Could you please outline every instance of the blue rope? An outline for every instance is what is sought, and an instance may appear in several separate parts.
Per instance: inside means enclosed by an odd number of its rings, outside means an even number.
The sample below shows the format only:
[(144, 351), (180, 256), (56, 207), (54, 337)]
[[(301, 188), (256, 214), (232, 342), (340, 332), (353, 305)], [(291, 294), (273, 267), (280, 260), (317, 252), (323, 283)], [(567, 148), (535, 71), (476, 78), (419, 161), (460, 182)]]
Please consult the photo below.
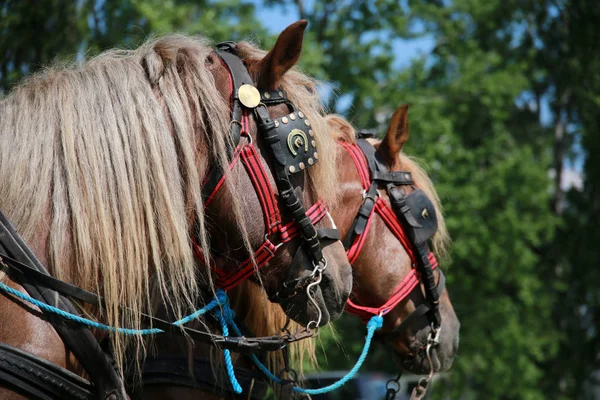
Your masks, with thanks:
[[(146, 335), (165, 332), (159, 328), (141, 329), (118, 328), (106, 325), (65, 311), (37, 300), (10, 287), (0, 281), (0, 289), (43, 310), (54, 313), (66, 319), (74, 321), (83, 325), (107, 331), (129, 335)], [(233, 311), (230, 307), (227, 295), (221, 288), (216, 293), (215, 298), (203, 308), (173, 323), (173, 325), (180, 326), (214, 309), (218, 306), (223, 307), (215, 313), (221, 324), (223, 336), (229, 336), (228, 324), (238, 336), (243, 336), (239, 328), (235, 323)], [(373, 316), (367, 325), (367, 333), (364, 346), (360, 356), (353, 368), (337, 382), (322, 388), (316, 389), (292, 388), (296, 392), (312, 395), (323, 394), (337, 389), (352, 379), (361, 367), (369, 351), (374, 332), (383, 326), (383, 316)], [(225, 348), (224, 356), (229, 379), (234, 391), (239, 394), (243, 391), (236, 378), (230, 351)], [(255, 354), (251, 354), (251, 358), (258, 368), (270, 379), (279, 384), (281, 380), (268, 370)]]
[[(373, 336), (375, 331), (379, 329), (383, 326), (383, 317), (376, 315), (371, 318), (367, 325), (367, 333), (364, 346), (360, 356), (351, 370), (343, 377), (335, 383), (318, 389), (306, 389), (298, 387), (292, 388), (295, 392), (313, 395), (322, 394), (336, 390), (342, 386), (355, 376), (364, 362), (369, 351)], [(270, 379), (276, 383), (281, 384), (281, 379), (275, 376), (258, 358), (254, 353), (251, 357), (256, 366)], [(241, 332), (233, 320), (229, 320), (230, 324), (237, 335), (241, 337)]]
[[(165, 332), (159, 328), (143, 329), (139, 329), (119, 328), (106, 325), (65, 311), (37, 300), (10, 287), (0, 281), (0, 289), (14, 296), (38, 307), (43, 310), (56, 314), (66, 319), (71, 320), (83, 325), (107, 331), (128, 335), (147, 335)], [(229, 334), (227, 321), (233, 321), (233, 312), (230, 307), (227, 295), (222, 289), (216, 291), (215, 298), (204, 307), (185, 317), (177, 321), (173, 322), (173, 325), (181, 326), (214, 309), (218, 306), (222, 307), (222, 311), (216, 311), (215, 314), (221, 322), (223, 336), (227, 337)], [(225, 349), (224, 354), (229, 378), (235, 392), (239, 394), (243, 391), (235, 376), (230, 350)]]
[[(119, 328), (107, 325), (70, 313), (58, 308), (37, 300), (10, 287), (0, 281), (0, 289), (18, 298), (36, 306), (43, 310), (56, 314), (66, 319), (71, 320), (83, 325), (101, 330), (128, 335), (147, 335), (165, 332), (159, 328), (141, 329)], [(204, 307), (198, 310), (192, 314), (174, 322), (173, 325), (180, 326), (212, 310), (218, 306), (227, 303), (228, 308), (227, 296), (225, 292), (221, 290), (217, 290), (215, 298)]]
[[(225, 348), (224, 352), (224, 356), (226, 367), (230, 382), (232, 386), (234, 391), (238, 394), (242, 393), (242, 388), (236, 378), (230, 350)], [(223, 337), (229, 336), (228, 321), (233, 321), (234, 317), (234, 313), (229, 306), (228, 301), (223, 307), (221, 311), (217, 311), (216, 315), (219, 320), (221, 324)]]

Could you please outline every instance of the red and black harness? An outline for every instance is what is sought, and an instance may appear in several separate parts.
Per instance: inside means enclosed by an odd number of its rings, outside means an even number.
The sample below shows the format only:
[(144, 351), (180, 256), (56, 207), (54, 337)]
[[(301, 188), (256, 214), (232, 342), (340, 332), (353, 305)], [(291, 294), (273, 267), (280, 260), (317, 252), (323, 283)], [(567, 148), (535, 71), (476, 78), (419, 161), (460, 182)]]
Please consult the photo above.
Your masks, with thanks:
[[(360, 305), (349, 299), (346, 306), (346, 311), (357, 315), (365, 321), (374, 315), (385, 315), (400, 303), (422, 282), (426, 301), (422, 304), (391, 333), (398, 333), (405, 329), (414, 319), (426, 314), (435, 330), (441, 326), (441, 318), (439, 310), (439, 298), (445, 286), (445, 275), (439, 270), (439, 280), (436, 285), (433, 271), (438, 265), (436, 258), (429, 250), (427, 241), (437, 232), (437, 217), (435, 209), (431, 201), (422, 190), (415, 188), (411, 172), (390, 172), (373, 145), (366, 140), (371, 134), (360, 133), (356, 144), (341, 143), (351, 157), (358, 171), (364, 191), (362, 195), (364, 199), (350, 230), (343, 242), (351, 265), (355, 262), (365, 243), (374, 215), (378, 214), (404, 247), (412, 262), (413, 269), (398, 285), (388, 300), (380, 307), (371, 307)], [(390, 200), (389, 204), (378, 194), (381, 189), (386, 190)], [(401, 187), (413, 187), (413, 191), (406, 196)]]
[[(380, 160), (375, 148), (364, 138), (372, 136), (361, 132), (356, 144), (340, 143), (350, 155), (358, 171), (363, 187), (363, 202), (351, 227), (343, 242), (351, 265), (356, 261), (365, 243), (375, 214), (379, 215), (393, 234), (397, 237), (411, 259), (413, 267), (410, 273), (398, 284), (390, 298), (382, 305), (378, 307), (363, 306), (349, 299), (345, 310), (356, 315), (366, 322), (374, 315), (385, 315), (397, 306), (420, 284), (424, 284), (426, 302), (422, 304), (388, 335), (401, 333), (415, 319), (427, 314), (433, 328), (439, 329), (441, 322), (438, 306), (439, 297), (445, 286), (445, 276), (439, 268), (439, 280), (436, 285), (433, 270), (439, 266), (433, 253), (428, 250), (427, 242), (437, 230), (437, 217), (433, 204), (421, 190), (417, 189), (406, 195), (399, 189), (403, 186), (415, 187), (411, 172), (388, 172), (387, 167)], [(188, 360), (185, 356), (175, 356), (169, 360), (161, 359), (156, 362), (167, 363), (157, 370), (148, 370), (149, 374), (144, 373), (144, 383), (169, 384), (190, 387), (198, 387), (210, 391), (235, 395), (229, 386), (220, 384), (209, 378), (193, 379), (187, 370), (180, 367)], [(269, 381), (262, 373), (242, 367), (235, 366), (236, 375), (243, 388), (243, 395), (252, 398), (264, 398)], [(391, 200), (389, 204), (379, 194), (379, 189), (385, 189)], [(208, 359), (194, 358), (194, 362), (201, 366), (207, 363)], [(167, 376), (161, 371), (171, 371)]]
[[(258, 92), (242, 60), (237, 56), (235, 44), (226, 42), (218, 45), (216, 54), (229, 71), (232, 111), (231, 147), (228, 152), (231, 170), (240, 160), (248, 174), (260, 201), (266, 230), (264, 242), (255, 250), (254, 254), (243, 261), (232, 272), (216, 267), (217, 287), (229, 290), (251, 276), (272, 259), (280, 246), (300, 236), (302, 243), (293, 259), (290, 275), (296, 276), (302, 259), (306, 254), (316, 269), (327, 264), (322, 251), (323, 240), (328, 243), (341, 239), (336, 229), (316, 229), (315, 225), (328, 213), (324, 203), (319, 200), (306, 210), (298, 194), (304, 181), (303, 172), (319, 160), (312, 128), (305, 114), (297, 110), (282, 89)], [(260, 151), (254, 146), (250, 132), (250, 118), (254, 116), (260, 137), (266, 143), (272, 159), (271, 170), (277, 187), (283, 208), (292, 217), (288, 223), (283, 222), (277, 200), (261, 158)], [(203, 183), (205, 207), (209, 206), (224, 183), (226, 175), (220, 168), (214, 168)], [(273, 300), (288, 297), (309, 283), (309, 279), (291, 278)], [(289, 114), (276, 119), (270, 118), (268, 106), (284, 104), (291, 110)], [(256, 96), (256, 101), (243, 99), (248, 91)], [(199, 257), (203, 255), (196, 241), (196, 253)], [(249, 141), (241, 145), (242, 136)], [(306, 278), (313, 271), (307, 271)]]

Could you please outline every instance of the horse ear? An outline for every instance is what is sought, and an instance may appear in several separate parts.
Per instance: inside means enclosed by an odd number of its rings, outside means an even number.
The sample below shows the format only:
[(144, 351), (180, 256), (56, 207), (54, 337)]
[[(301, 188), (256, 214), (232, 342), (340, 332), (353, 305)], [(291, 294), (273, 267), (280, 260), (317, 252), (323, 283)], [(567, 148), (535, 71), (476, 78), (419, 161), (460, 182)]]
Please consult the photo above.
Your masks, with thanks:
[(259, 88), (269, 90), (276, 89), (278, 83), (282, 77), (299, 59), (302, 47), (304, 31), (308, 23), (306, 20), (300, 20), (287, 27), (279, 36), (273, 48), (261, 61), (258, 70), (258, 77), (257, 82)]
[(405, 104), (397, 109), (392, 116), (388, 126), (388, 130), (379, 147), (379, 152), (384, 158), (388, 166), (392, 167), (395, 165), (398, 155), (401, 151), (403, 146), (408, 139), (409, 134), (408, 125), (408, 104)]

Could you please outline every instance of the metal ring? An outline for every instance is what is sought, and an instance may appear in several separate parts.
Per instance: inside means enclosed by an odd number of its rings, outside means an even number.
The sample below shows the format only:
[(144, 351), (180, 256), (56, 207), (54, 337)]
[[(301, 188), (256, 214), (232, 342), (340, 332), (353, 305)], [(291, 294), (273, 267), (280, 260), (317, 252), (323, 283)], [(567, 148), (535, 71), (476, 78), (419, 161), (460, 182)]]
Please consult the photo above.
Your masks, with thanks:
[(397, 378), (394, 379), (391, 379), (387, 381), (386, 386), (386, 390), (391, 390), (397, 393), (400, 391), (400, 383)]
[(248, 142), (248, 145), (252, 145), (253, 143), (253, 139), (251, 135), (247, 132), (243, 133), (240, 134), (240, 135), (247, 138)]
[(311, 237), (307, 237), (302, 233), (301, 235), (302, 237), (305, 241), (314, 240), (318, 238), (318, 232), (315, 228), (315, 235)]
[[(285, 243), (281, 242), (279, 244), (275, 245), (275, 249), (274, 252), (275, 252)], [(265, 242), (268, 241), (272, 243), (268, 237), (270, 235), (268, 234), (269, 233), (265, 234), (264, 240)]]
[[(316, 265), (313, 261), (313, 266), (314, 268), (311, 274), (311, 276), (315, 276), (317, 272), (322, 272), (326, 269), (328, 264), (327, 261), (326, 257), (322, 257), (322, 258)], [(321, 261), (323, 261), (323, 267), (321, 267)]]

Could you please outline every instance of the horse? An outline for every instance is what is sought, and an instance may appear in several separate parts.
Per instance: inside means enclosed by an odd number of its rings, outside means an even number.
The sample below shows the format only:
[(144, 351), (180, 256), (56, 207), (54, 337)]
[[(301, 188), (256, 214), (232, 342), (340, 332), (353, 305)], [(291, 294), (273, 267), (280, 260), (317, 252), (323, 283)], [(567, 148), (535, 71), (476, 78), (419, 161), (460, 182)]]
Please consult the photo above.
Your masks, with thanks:
[[(266, 55), (250, 44), (226, 44), (215, 50), (207, 39), (172, 35), (148, 41), (135, 50), (109, 50), (79, 66), (54, 66), (25, 80), (0, 102), (0, 206), (2, 213), (0, 243), (2, 297), (0, 305), (0, 398), (98, 398), (114, 400), (127, 398), (122, 380), (125, 353), (143, 356), (147, 347), (141, 333), (157, 330), (144, 324), (214, 342), (216, 336), (171, 325), (153, 315), (159, 307), (178, 320), (199, 306), (210, 305), (217, 287), (232, 288), (250, 278), (281, 304), (288, 316), (314, 328), (340, 316), (351, 289), (351, 269), (340, 241), (316, 234), (333, 228), (324, 205), (336, 206), (335, 143), (327, 133), (313, 79), (290, 69), (298, 60), (306, 21), (299, 21), (283, 31), (272, 50)], [(225, 58), (256, 79), (238, 86)], [(252, 348), (246, 340), (224, 340), (220, 344)], [(93, 331), (82, 326), (83, 315), (96, 319)], [(295, 291), (293, 296), (280, 296), (284, 287)], [(292, 118), (287, 104), (297, 108)]]
[[(457, 354), (460, 325), (445, 287), (443, 273), (427, 249), (426, 260), (430, 267), (434, 282), (428, 287), (426, 274), (420, 269), (415, 238), (407, 236), (408, 229), (392, 208), (393, 201), (387, 188), (386, 179), (391, 177), (406, 197), (419, 189), (430, 202), (425, 201), (423, 209), (416, 209), (420, 215), (424, 210), (436, 216), (436, 230), (428, 233), (434, 253), (441, 259), (446, 259), (450, 240), (444, 221), (440, 200), (430, 179), (417, 162), (401, 151), (408, 138), (408, 106), (403, 106), (396, 110), (391, 119), (385, 137), (381, 140), (363, 139), (346, 120), (339, 116), (331, 115), (327, 117), (330, 134), (336, 141), (336, 164), (340, 172), (339, 184), (341, 201), (332, 211), (332, 217), (343, 238), (353, 269), (354, 281), (353, 290), (345, 311), (358, 315), (365, 321), (374, 315), (384, 315), (383, 327), (376, 332), (377, 337), (392, 349), (401, 370), (417, 374), (430, 374), (418, 384), (419, 393), (423, 393), (432, 374), (448, 370)], [(184, 343), (171, 343), (158, 348), (158, 355), (147, 360), (141, 384), (134, 385), (135, 391), (133, 398), (148, 399), (236, 398), (263, 399), (268, 387), (268, 381), (246, 356), (238, 354), (235, 366), (244, 390), (240, 397), (233, 393), (224, 375), (211, 370), (210, 366), (214, 361), (205, 347), (186, 347)], [(250, 296), (254, 301), (250, 304), (240, 300), (233, 306), (242, 317), (241, 323), (250, 333), (262, 335), (271, 334), (285, 322), (285, 315), (278, 305), (269, 303), (263, 292), (262, 305), (260, 296)], [(272, 371), (277, 373), (289, 367), (284, 353), (270, 355), (268, 360)], [(314, 361), (314, 344), (303, 342), (302, 347), (288, 350), (299, 359), (303, 355)], [(370, 172), (366, 156), (359, 144), (376, 157), (382, 164), (377, 176)], [(238, 288), (242, 292), (263, 290), (251, 281)], [(424, 226), (428, 218), (420, 216), (419, 220)], [(375, 192), (369, 191), (373, 185)]]

